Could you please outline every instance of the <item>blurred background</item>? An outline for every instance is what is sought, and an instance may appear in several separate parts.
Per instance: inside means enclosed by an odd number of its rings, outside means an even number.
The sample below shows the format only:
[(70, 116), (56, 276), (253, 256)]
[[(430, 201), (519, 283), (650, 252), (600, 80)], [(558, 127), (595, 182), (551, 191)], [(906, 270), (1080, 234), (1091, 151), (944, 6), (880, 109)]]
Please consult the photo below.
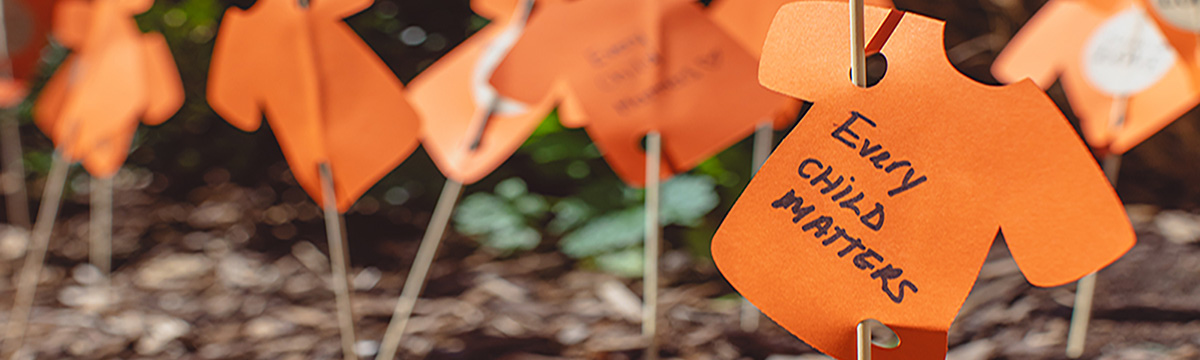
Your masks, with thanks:
[[(107, 292), (98, 271), (87, 264), (88, 174), (74, 167), (38, 294), (29, 341), (40, 358), (262, 358), (307, 359), (340, 357), (321, 211), (293, 181), (269, 126), (248, 135), (225, 123), (205, 103), (206, 78), (215, 36), (226, 7), (252, 7), (254, 0), (157, 0), (151, 11), (136, 17), (141, 28), (165, 34), (183, 78), (187, 99), (182, 109), (163, 126), (139, 129), (126, 167), (116, 176), (113, 288)], [(638, 358), (643, 348), (639, 322), (642, 261), (642, 191), (624, 185), (610, 170), (582, 130), (563, 128), (552, 113), (509, 161), (488, 177), (467, 188), (401, 349), (404, 356), (437, 359), (615, 359)], [(1086, 359), (1200, 359), (1200, 217), (1194, 213), (1200, 198), (1200, 120), (1194, 110), (1126, 155), (1118, 188), (1139, 233), (1140, 245), (1102, 274)], [(758, 329), (742, 329), (738, 323), (739, 298), (712, 265), (708, 247), (716, 228), (750, 178), (751, 147), (748, 139), (664, 184), (665, 249), (662, 260), (663, 355), (688, 359), (816, 359), (814, 351), (765, 318)], [(374, 354), (444, 180), (427, 155), (421, 149), (374, 187), (346, 214), (360, 354)], [(951, 356), (956, 359), (1061, 359), (1074, 288), (1035, 289), (1023, 279), (1000, 240), (994, 248), (950, 335)], [(467, 0), (377, 0), (371, 8), (346, 20), (404, 83), (489, 22), (470, 11)], [(948, 58), (965, 76), (994, 85), (989, 69), (997, 53), (1043, 3), (1039, 0), (894, 0), (898, 8), (947, 21), (945, 40)], [(50, 164), (53, 145), (29, 120), (30, 101), (20, 107), (27, 180), (34, 211)], [(28, 238), (23, 230), (0, 223), (0, 306), (9, 309), (13, 279)], [(67, 50), (53, 46), (45, 50), (42, 82), (64, 57)], [(1048, 91), (1072, 122), (1076, 122), (1059, 86)]]

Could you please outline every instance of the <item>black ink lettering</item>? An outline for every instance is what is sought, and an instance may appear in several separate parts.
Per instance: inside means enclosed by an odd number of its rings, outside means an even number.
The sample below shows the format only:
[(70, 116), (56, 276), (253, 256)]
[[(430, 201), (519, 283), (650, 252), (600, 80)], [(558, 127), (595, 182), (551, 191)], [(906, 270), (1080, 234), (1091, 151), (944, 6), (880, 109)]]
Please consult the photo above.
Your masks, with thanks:
[(856, 203), (860, 201), (864, 198), (865, 194), (861, 191), (859, 194), (851, 198), (841, 202), (839, 204), (840, 207), (852, 210), (856, 215), (860, 215), (860, 211), (856, 204)]
[(827, 234), (829, 230), (833, 223), (833, 219), (828, 216), (820, 216), (820, 217), (802, 226), (802, 231), (808, 231), (814, 228), (818, 230), (814, 233), (814, 236), (820, 238)]
[(888, 195), (892, 197), (913, 188), (927, 180), (924, 174), (915, 180), (911, 180), (915, 172), (911, 167), (907, 172), (900, 186), (894, 189), (888, 191)]
[(883, 268), (875, 271), (869, 276), (873, 279), (881, 279), (881, 289), (890, 297), (893, 302), (897, 303), (901, 303), (903, 292), (899, 297), (893, 294), (888, 285), (888, 280), (897, 279), (903, 274), (903, 269), (894, 268), (890, 263)]
[(815, 177), (810, 181), (810, 185), (816, 186), (818, 182), (823, 182), (826, 186), (825, 188), (820, 190), (820, 194), (827, 194), (840, 185), (843, 181), (844, 177), (839, 175), (836, 181), (831, 182), (828, 178), (832, 171), (832, 166), (825, 167), (825, 171)]
[(865, 157), (880, 150), (882, 146), (876, 143), (875, 146), (871, 146), (871, 142), (868, 138), (864, 138), (864, 142), (862, 147), (859, 152), (860, 157)]
[(850, 130), (850, 126), (858, 119), (862, 119), (873, 127), (877, 125), (871, 120), (863, 116), (856, 111), (852, 111), (850, 117), (836, 129), (831, 134), (832, 137), (842, 142), (852, 149), (856, 149), (857, 147), (855, 143), (841, 136), (843, 133), (848, 135), (852, 138), (856, 140), (860, 138), (857, 134)]
[[(836, 201), (849, 194), (849, 193), (853, 191), (853, 187), (852, 184), (848, 184), (848, 186), (841, 191), (837, 193), (831, 197), (831, 200)], [(855, 177), (850, 177), (850, 182), (851, 182), (855, 181)]]
[(877, 169), (882, 169), (885, 167), (880, 163), (890, 158), (891, 156), (890, 152), (886, 151), (874, 156), (869, 159)]
[(854, 238), (852, 237), (846, 236), (846, 238), (849, 243), (847, 247), (837, 253), (839, 257), (843, 257), (848, 254), (855, 249), (867, 249), (862, 243), (861, 239)]
[(796, 195), (794, 190), (789, 190), (789, 192), (779, 199), (771, 203), (772, 207), (777, 209), (791, 207), (791, 210), (796, 216), (792, 219), (793, 223), (797, 223), (809, 214), (815, 211), (815, 206), (811, 205), (804, 207), (802, 198)]
[(870, 263), (868, 260), (869, 258), (873, 258), (877, 259), (877, 261), (881, 262), (885, 259), (872, 249), (865, 249), (867, 250), (853, 257), (852, 261), (856, 267), (862, 270), (867, 270), (875, 268), (875, 264)]
[(811, 176), (811, 174), (807, 174), (804, 170), (807, 165), (812, 164), (816, 165), (818, 170), (825, 168), (822, 163), (815, 159), (810, 158), (801, 162), (800, 167), (799, 165), (798, 172), (800, 177), (808, 180)]
[(867, 227), (874, 231), (878, 231), (883, 227), (885, 215), (884, 212), (884, 207), (880, 203), (876, 202), (873, 210), (860, 217), (860, 221)]
[(842, 227), (835, 226), (834, 229), (835, 233), (828, 238), (822, 241), (822, 246), (827, 246), (835, 242), (840, 238), (849, 238), (847, 233)]
[(912, 164), (908, 161), (906, 160), (903, 160), (894, 162), (893, 163), (886, 167), (885, 172), (890, 173), (894, 170), (901, 167), (907, 166), (911, 167)]

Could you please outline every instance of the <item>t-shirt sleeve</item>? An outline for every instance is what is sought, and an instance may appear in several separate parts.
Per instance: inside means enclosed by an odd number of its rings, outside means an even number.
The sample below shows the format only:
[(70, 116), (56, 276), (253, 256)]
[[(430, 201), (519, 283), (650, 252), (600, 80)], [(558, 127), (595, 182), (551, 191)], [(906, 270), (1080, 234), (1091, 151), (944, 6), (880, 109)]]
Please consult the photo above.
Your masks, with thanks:
[(567, 59), (566, 53), (571, 51), (573, 34), (587, 28), (590, 24), (578, 24), (570, 26), (568, 19), (570, 9), (562, 9), (571, 5), (554, 5), (543, 8), (535, 8), (534, 13), (517, 42), (493, 73), (490, 82), (500, 95), (527, 103), (537, 103), (544, 96), (554, 90), (555, 82), (561, 75), (561, 71), (566, 68), (564, 63)]
[(1061, 72), (1065, 62), (1072, 58), (1078, 59), (1078, 50), (1093, 26), (1083, 24), (1091, 14), (1091, 10), (1085, 8), (1086, 4), (1082, 4), (1071, 0), (1053, 0), (1043, 6), (1011, 40), (993, 63), (992, 74), (998, 80), (1004, 83), (1013, 83), (1029, 77), (1041, 88), (1047, 88), (1052, 85)]
[(990, 180), (996, 191), (991, 194), (1001, 230), (1017, 264), (1030, 282), (1039, 286), (1055, 286), (1069, 282), (1096, 271), (1116, 260), (1135, 244), (1135, 236), (1121, 202), (1084, 144), (1050, 99), (1029, 81), (1023, 81), (1004, 90), (1016, 93), (1010, 99), (1022, 106), (1010, 106), (1004, 117), (996, 119), (996, 139), (1003, 139), (995, 153), (996, 172)]

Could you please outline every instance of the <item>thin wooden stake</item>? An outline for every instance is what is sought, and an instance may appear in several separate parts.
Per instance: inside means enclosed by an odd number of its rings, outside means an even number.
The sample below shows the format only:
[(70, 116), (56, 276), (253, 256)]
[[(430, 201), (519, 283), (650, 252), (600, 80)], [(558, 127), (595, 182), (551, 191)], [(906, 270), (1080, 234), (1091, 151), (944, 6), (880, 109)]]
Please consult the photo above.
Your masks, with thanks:
[(859, 87), (867, 87), (864, 24), (864, 0), (849, 0), (851, 35), (851, 72), (852, 82)]
[[(5, 195), (7, 220), (12, 224), (28, 230), (31, 226), (27, 191), (25, 185), (25, 175), (18, 120), (14, 109), (0, 110), (0, 163), (0, 167), (3, 171), (0, 175), (0, 187)], [(9, 58), (6, 25), (3, 21), (5, 0), (0, 0), (0, 58)], [(4, 76), (11, 79), (12, 75), (12, 63), (6, 62), (6, 66), (1, 70)]]
[(344, 234), (344, 227), (337, 206), (336, 195), (333, 185), (333, 179), (329, 165), (323, 162), (319, 167), (321, 182), (325, 221), (330, 257), (337, 311), (337, 316), (344, 359), (358, 359), (354, 348), (355, 342), (354, 319), (347, 267), (348, 257), (346, 251), (347, 243)]
[(90, 242), (89, 260), (101, 273), (107, 276), (111, 269), (111, 245), (113, 226), (113, 176), (100, 178), (93, 178), (90, 187), (90, 204), (91, 208), (89, 234)]
[(857, 329), (857, 360), (871, 360), (872, 344), (871, 340), (872, 334), (872, 327), (868, 320), (864, 320), (857, 324), (856, 331)]
[(70, 163), (56, 152), (46, 181), (36, 224), (33, 230), (29, 248), (26, 254), (19, 278), (6, 337), (9, 342), (7, 352), (10, 357), (16, 355), (21, 350), (35, 296), (36, 286), (44, 264), (45, 257), (59, 207)]
[[(752, 163), (752, 174), (756, 174), (765, 162), (771, 153), (774, 140), (774, 135), (771, 121), (765, 121), (756, 128), (753, 144)], [(746, 332), (753, 332), (760, 326), (761, 312), (748, 300), (743, 298), (740, 314), (740, 328)]]
[(424, 285), (438, 248), (443, 238), (452, 214), (464, 186), (461, 182), (447, 179), (431, 218), (430, 223), (418, 249), (412, 268), (407, 277), (398, 301), (394, 310), (392, 318), (382, 340), (376, 360), (390, 360), (394, 358), (410, 317)]
[[(1085, 349), (1087, 330), (1089, 325), (1095, 290), (1096, 274), (1092, 273), (1080, 279), (1077, 284), (1076, 296), (1067, 341), (1066, 355), (1073, 359), (1081, 357)], [(1121, 161), (1121, 155), (1109, 154), (1102, 159), (1102, 168), (1111, 185), (1116, 189)], [(1111, 114), (1110, 126), (1117, 129), (1123, 126), (1127, 111), (1128, 97), (1118, 96), (1114, 98)]]
[(4, 189), (7, 219), (9, 223), (28, 230), (31, 226), (28, 205), (28, 197), (25, 185), (25, 175), (19, 130), (19, 125), (15, 115), (11, 109), (0, 110), (0, 151), (3, 162), (3, 172), (0, 176), (0, 189)]
[[(1071, 359), (1080, 358), (1085, 350), (1087, 330), (1089, 325), (1096, 284), (1096, 273), (1092, 273), (1078, 280), (1074, 306), (1068, 336), (1066, 354)], [(1103, 168), (1109, 180), (1115, 188), (1121, 161), (1121, 155), (1107, 155), (1103, 161)]]
[[(849, 4), (851, 40), (851, 78), (854, 85), (860, 87), (867, 87), (865, 45), (864, 24), (864, 0), (849, 0)], [(871, 339), (872, 327), (866, 319), (857, 325), (857, 336), (858, 360), (871, 360)]]
[(657, 132), (649, 132), (646, 137), (645, 204), (644, 271), (643, 282), (643, 294), (644, 298), (642, 322), (643, 335), (648, 338), (649, 342), (645, 359), (657, 359), (657, 340), (656, 336), (658, 307), (658, 263), (660, 251), (661, 235), (661, 226), (659, 220), (660, 197), (661, 135)]

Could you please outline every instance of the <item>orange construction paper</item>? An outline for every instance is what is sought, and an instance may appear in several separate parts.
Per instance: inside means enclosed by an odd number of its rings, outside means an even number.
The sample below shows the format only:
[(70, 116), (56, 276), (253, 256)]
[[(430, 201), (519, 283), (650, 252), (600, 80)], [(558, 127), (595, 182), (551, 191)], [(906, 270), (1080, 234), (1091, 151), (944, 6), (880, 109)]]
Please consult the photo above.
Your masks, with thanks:
[[(1191, 70), (1192, 81), (1200, 83), (1200, 4), (1187, 1), (1149, 0), (1141, 0), (1144, 8), (1150, 9), (1149, 13), (1168, 40), (1178, 52), (1181, 57)], [(1182, 15), (1187, 19), (1187, 23), (1176, 23), (1165, 18), (1161, 11), (1165, 9), (1171, 11), (1182, 11)]]
[(660, 171), (663, 178), (688, 170), (717, 152), (749, 135), (761, 121), (773, 119), (781, 99), (754, 82), (755, 59), (707, 17), (696, 2), (689, 0), (583, 0), (538, 9), (537, 19), (528, 25), (524, 35), (494, 74), (491, 82), (501, 94), (526, 103), (537, 103), (548, 93), (566, 94), (559, 112), (567, 126), (584, 126), (614, 171), (627, 183), (637, 186), (644, 184), (645, 158), (641, 143), (645, 134), (656, 130), (663, 138), (664, 164)]
[(867, 53), (881, 52), (888, 60), (887, 73), (877, 85), (866, 89), (854, 86), (849, 79), (849, 18), (846, 3), (807, 1), (785, 5), (775, 19), (764, 48), (759, 80), (768, 88), (815, 103), (778, 147), (736, 203), (713, 238), (712, 255), (720, 271), (737, 290), (771, 318), (815, 348), (838, 359), (856, 358), (856, 324), (872, 317), (893, 329), (901, 339), (897, 349), (874, 348), (875, 359), (943, 359), (946, 352), (946, 332), (968, 293), (996, 235), (1001, 231), (1018, 265), (1029, 281), (1037, 286), (1058, 286), (1098, 270), (1124, 254), (1136, 240), (1122, 205), (1085, 146), (1049, 98), (1030, 81), (1001, 88), (979, 84), (961, 75), (944, 56), (943, 22), (890, 9), (866, 7)]
[[(752, 54), (759, 58), (771, 23), (780, 7), (784, 5), (799, 0), (719, 0), (709, 6), (708, 11), (713, 20), (725, 30)], [(785, 129), (794, 122), (797, 115), (803, 103), (795, 99), (785, 98), (779, 108), (779, 113), (774, 124), (776, 129)], [(891, 0), (867, 0), (865, 4), (883, 7), (893, 7)]]
[[(497, 94), (488, 81), (492, 71), (500, 62), (509, 48), (518, 40), (529, 15), (529, 2), (518, 8), (515, 1), (509, 1), (513, 6), (505, 7), (510, 13), (488, 25), (420, 74), (409, 85), (408, 97), (424, 122), (421, 127), (424, 145), (431, 157), (447, 177), (461, 183), (469, 184), (481, 179), (502, 163), (527, 139), (529, 135), (554, 108), (556, 98), (548, 94), (535, 103), (522, 103)], [(497, 6), (485, 7), (478, 4), (486, 1), (475, 1), (476, 7), (483, 14), (491, 14), (501, 8)]]
[(147, 125), (159, 125), (174, 114), (182, 104), (184, 95), (178, 72), (164, 38), (160, 34), (142, 33), (133, 19), (133, 15), (146, 11), (153, 2), (144, 0), (61, 0), (56, 10), (54, 36), (72, 51), (45, 85), (34, 108), (35, 122), (54, 142), (67, 160), (81, 161), (88, 172), (97, 177), (111, 177), (125, 161), (139, 119)]
[(264, 115), (269, 121), (296, 180), (318, 204), (322, 204), (319, 164), (327, 163), (331, 167), (338, 209), (344, 213), (370, 187), (404, 160), (418, 146), (419, 120), (405, 99), (402, 84), (342, 19), (369, 7), (373, 0), (312, 0), (310, 8), (301, 8), (295, 0), (260, 0), (247, 11), (231, 7), (224, 17), (215, 47), (209, 81), (208, 100), (212, 107), (230, 123), (245, 131), (255, 131)]
[(0, 107), (13, 107), (23, 101), (28, 90), (26, 85), (35, 72), (42, 50), (46, 46), (55, 4), (58, 0), (10, 0), (4, 2), (4, 28), (7, 42), (6, 57), (0, 57), (0, 69), (11, 70), (7, 77), (0, 78)]
[(11, 65), (12, 73), (12, 78), (24, 81), (28, 81), (35, 74), (36, 68), (41, 56), (42, 49), (46, 46), (51, 27), (55, 6), (58, 0), (5, 0), (4, 5), (4, 23), (8, 49), (8, 59), (0, 58), (0, 68), (8, 69)]
[[(1116, 154), (1124, 153), (1163, 128), (1200, 102), (1200, 90), (1191, 79), (1186, 65), (1170, 50), (1168, 55), (1173, 63), (1158, 65), (1167, 69), (1160, 79), (1145, 79), (1153, 84), (1133, 94), (1116, 94), (1106, 91), (1087, 76), (1085, 66), (1086, 61), (1099, 61), (1086, 51), (1086, 47), (1102, 28), (1117, 15), (1130, 11), (1145, 12), (1138, 1), (1122, 0), (1100, 6), (1080, 0), (1052, 0), (1041, 9), (1012, 40), (995, 61), (992, 71), (996, 79), (1008, 83), (1030, 78), (1042, 88), (1049, 88), (1058, 77), (1075, 113), (1079, 116), (1084, 137), (1091, 146)], [(1125, 97), (1128, 101), (1124, 123), (1113, 128), (1114, 95)], [(1113, 56), (1114, 61), (1126, 61), (1130, 57)], [(1113, 44), (1119, 51), (1130, 46), (1123, 44)], [(1142, 34), (1143, 38), (1152, 39), (1157, 34)], [(1147, 59), (1145, 55), (1134, 59)], [(1148, 30), (1157, 31), (1152, 25)]]

